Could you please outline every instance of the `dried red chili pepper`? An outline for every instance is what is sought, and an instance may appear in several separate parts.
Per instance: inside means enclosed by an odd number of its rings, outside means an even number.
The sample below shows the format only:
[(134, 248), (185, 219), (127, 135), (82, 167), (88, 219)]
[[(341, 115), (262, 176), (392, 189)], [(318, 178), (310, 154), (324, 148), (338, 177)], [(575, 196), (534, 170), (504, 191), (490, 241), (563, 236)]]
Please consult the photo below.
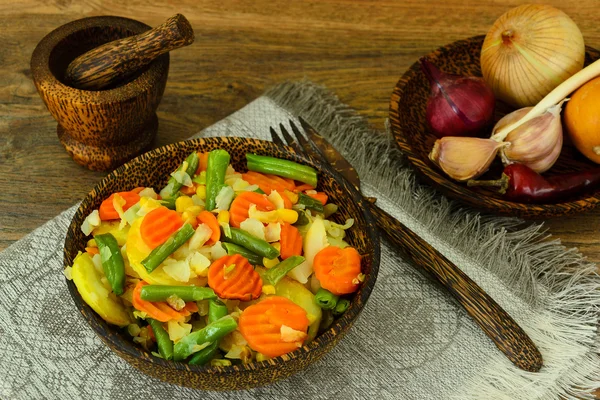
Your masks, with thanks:
[(512, 201), (524, 203), (549, 203), (568, 198), (592, 189), (600, 184), (600, 168), (596, 168), (584, 171), (562, 174), (545, 178), (525, 165), (516, 163), (508, 165), (504, 168), (501, 179), (496, 180), (486, 181), (480, 181), (472, 180), (468, 181), (468, 186), (496, 186), (500, 188), (499, 193), (503, 194), (506, 198)]

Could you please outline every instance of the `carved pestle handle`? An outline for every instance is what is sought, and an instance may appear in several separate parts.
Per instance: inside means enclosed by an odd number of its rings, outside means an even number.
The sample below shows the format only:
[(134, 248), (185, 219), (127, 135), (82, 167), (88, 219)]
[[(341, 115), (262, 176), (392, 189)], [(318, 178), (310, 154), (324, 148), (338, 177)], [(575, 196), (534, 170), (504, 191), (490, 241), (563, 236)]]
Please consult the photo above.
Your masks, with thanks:
[(371, 204), (370, 209), (379, 225), (385, 232), (391, 241), (409, 256), (413, 262), (425, 270), (445, 286), (495, 344), (509, 359), (514, 365), (526, 371), (535, 372), (539, 371), (543, 364), (542, 356), (538, 349), (531, 339), (506, 311), (501, 308), (487, 293), (444, 256), (428, 243), (375, 204)]
[(107, 43), (91, 50), (78, 57), (70, 63), (66, 71), (65, 79), (74, 87), (87, 90), (98, 90), (109, 87), (116, 82), (127, 78), (159, 56), (169, 51), (194, 43), (194, 32), (188, 20), (182, 14), (177, 14), (161, 25), (141, 34), (120, 39)]

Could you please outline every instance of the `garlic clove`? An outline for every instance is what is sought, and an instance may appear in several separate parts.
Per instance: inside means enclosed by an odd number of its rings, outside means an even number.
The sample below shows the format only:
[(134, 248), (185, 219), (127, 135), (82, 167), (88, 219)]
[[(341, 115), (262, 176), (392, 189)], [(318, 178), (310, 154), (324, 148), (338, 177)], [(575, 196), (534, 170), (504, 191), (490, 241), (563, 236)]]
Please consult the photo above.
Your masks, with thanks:
[(485, 139), (469, 137), (448, 137), (437, 139), (429, 155), (430, 160), (443, 170), (451, 178), (458, 181), (464, 181), (478, 177), (486, 171), (494, 159), (499, 149), (508, 145), (502, 142), (498, 142), (492, 139)]
[(562, 103), (548, 109), (545, 113), (525, 123), (508, 134), (504, 141), (512, 144), (503, 149), (506, 157), (510, 160), (524, 163), (536, 161), (542, 159), (552, 152), (560, 138), (562, 143), (562, 126), (560, 114), (562, 107)]
[(541, 174), (551, 168), (555, 163), (560, 155), (562, 148), (563, 141), (563, 137), (561, 134), (559, 141), (551, 153), (541, 159), (527, 164), (528, 167), (536, 172)]
[[(509, 132), (504, 141), (511, 144), (500, 151), (500, 155), (504, 164), (509, 164), (513, 162), (523, 163), (533, 169), (539, 172), (537, 169), (548, 169), (557, 159), (562, 147), (562, 139), (563, 135), (561, 119), (560, 115), (563, 102), (558, 104), (547, 109), (545, 113), (526, 122), (515, 129)], [(529, 111), (528, 109), (520, 109), (506, 116), (499, 121), (494, 129), (495, 132), (519, 119)], [(552, 163), (548, 166), (549, 161), (553, 159)], [(491, 138), (497, 138), (493, 134)], [(536, 168), (532, 168), (533, 164)]]

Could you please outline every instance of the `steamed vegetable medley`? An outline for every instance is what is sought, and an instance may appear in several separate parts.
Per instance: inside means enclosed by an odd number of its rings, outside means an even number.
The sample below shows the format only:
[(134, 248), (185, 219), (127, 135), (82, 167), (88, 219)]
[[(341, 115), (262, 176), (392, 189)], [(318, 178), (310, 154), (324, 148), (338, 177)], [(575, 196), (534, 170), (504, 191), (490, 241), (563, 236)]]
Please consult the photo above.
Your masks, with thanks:
[(348, 308), (350, 303), (346, 296), (356, 291), (363, 280), (360, 254), (344, 241), (345, 231), (353, 225), (351, 218), (342, 225), (326, 219), (337, 211), (324, 192), (316, 191), (317, 173), (313, 168), (286, 160), (246, 153), (248, 173), (236, 172), (230, 164), (230, 155), (224, 150), (215, 150), (208, 153), (192, 153), (171, 175), (167, 185), (157, 194), (153, 188), (138, 187), (127, 192), (114, 193), (86, 218), (81, 228), (86, 235), (91, 235), (84, 252), (78, 254), (72, 267), (66, 268), (65, 275), (74, 282), (84, 301), (109, 323), (125, 328), (134, 341), (156, 356), (197, 365), (227, 365), (265, 359), (282, 355), (303, 346)]

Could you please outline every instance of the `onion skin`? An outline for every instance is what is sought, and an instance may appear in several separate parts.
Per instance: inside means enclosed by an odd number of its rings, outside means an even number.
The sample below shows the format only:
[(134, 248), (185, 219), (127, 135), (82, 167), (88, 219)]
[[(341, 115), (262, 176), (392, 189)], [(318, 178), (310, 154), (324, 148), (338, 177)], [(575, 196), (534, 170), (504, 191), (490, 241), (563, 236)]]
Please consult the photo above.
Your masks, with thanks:
[(558, 85), (582, 69), (585, 59), (585, 47), (583, 37), (577, 25), (563, 12), (553, 7), (544, 5), (522, 5), (508, 11), (496, 21), (486, 36), (482, 47), (481, 58), (481, 67), (484, 78), (491, 87), (497, 99), (501, 100), (517, 108), (535, 105)]

